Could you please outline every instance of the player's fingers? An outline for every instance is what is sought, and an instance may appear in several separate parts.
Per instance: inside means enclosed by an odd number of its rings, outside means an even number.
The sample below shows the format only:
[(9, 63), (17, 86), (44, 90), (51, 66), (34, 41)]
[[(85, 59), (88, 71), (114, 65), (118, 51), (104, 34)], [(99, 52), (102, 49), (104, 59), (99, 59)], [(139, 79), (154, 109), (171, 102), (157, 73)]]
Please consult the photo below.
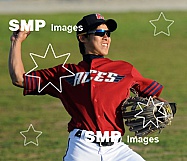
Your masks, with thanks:
[(30, 26), (27, 24), (23, 25), (25, 26), (20, 26), (19, 28), (19, 32), (20, 32), (27, 35), (27, 37), (30, 33)]
[(17, 31), (13, 31), (13, 32), (10, 38), (10, 41), (13, 41), (17, 39), (19, 31), (19, 28)]
[(18, 40), (22, 42), (23, 41), (29, 36), (31, 32), (30, 31), (30, 25), (29, 27), (26, 23), (26, 25), (21, 27), (21, 25), (17, 31), (14, 31), (11, 37), (11, 41)]
[(26, 31), (27, 36), (29, 36), (31, 32), (30, 31)]
[(26, 38), (30, 35), (31, 31), (30, 32), (30, 27), (27, 23), (24, 27), (24, 33), (26, 37), (24, 38)]

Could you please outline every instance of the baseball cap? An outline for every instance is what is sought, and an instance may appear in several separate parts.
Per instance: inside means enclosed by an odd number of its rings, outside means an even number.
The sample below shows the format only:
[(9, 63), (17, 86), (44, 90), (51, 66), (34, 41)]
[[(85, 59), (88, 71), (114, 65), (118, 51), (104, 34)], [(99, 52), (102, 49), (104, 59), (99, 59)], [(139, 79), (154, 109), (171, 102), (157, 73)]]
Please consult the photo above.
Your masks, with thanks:
[(82, 31), (78, 30), (77, 31), (77, 36), (82, 33), (84, 33), (90, 31), (94, 29), (98, 26), (102, 24), (106, 24), (106, 25), (110, 31), (111, 32), (115, 31), (117, 27), (117, 24), (115, 20), (111, 19), (109, 19), (105, 20), (103, 16), (101, 14), (97, 13), (95, 14), (90, 14), (83, 17), (77, 24), (77, 26), (80, 26), (81, 25), (83, 29)]

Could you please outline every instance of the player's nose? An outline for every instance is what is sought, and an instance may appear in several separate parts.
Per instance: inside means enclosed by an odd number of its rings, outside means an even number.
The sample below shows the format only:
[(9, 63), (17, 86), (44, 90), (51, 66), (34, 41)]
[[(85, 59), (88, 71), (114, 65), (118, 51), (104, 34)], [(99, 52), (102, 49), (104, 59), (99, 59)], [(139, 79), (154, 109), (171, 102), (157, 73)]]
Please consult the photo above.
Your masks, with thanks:
[(108, 37), (106, 33), (105, 34), (102, 38), (104, 40), (108, 40), (109, 37)]

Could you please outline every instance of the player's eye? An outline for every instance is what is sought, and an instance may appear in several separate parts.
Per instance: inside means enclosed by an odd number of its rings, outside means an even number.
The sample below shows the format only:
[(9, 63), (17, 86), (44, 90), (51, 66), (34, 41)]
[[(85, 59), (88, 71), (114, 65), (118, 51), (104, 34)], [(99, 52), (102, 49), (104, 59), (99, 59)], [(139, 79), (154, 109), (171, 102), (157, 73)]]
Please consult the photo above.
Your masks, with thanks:
[(100, 30), (96, 30), (87, 32), (87, 34), (95, 34), (93, 35), (102, 37), (106, 34), (109, 38), (111, 34), (112, 33), (108, 30), (98, 29)]

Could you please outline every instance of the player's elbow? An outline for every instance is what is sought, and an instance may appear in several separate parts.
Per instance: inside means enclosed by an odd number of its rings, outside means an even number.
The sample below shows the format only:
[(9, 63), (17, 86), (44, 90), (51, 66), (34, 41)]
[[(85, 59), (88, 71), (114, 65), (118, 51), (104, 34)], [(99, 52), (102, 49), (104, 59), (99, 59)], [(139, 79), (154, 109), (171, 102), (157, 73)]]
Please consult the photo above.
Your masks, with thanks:
[(14, 75), (10, 75), (11, 77), (12, 83), (14, 86), (21, 87), (23, 88), (24, 86), (24, 81), (23, 77), (17, 77)]
[(24, 85), (23, 81), (13, 81), (12, 79), (12, 84), (17, 87), (23, 88), (24, 86)]

